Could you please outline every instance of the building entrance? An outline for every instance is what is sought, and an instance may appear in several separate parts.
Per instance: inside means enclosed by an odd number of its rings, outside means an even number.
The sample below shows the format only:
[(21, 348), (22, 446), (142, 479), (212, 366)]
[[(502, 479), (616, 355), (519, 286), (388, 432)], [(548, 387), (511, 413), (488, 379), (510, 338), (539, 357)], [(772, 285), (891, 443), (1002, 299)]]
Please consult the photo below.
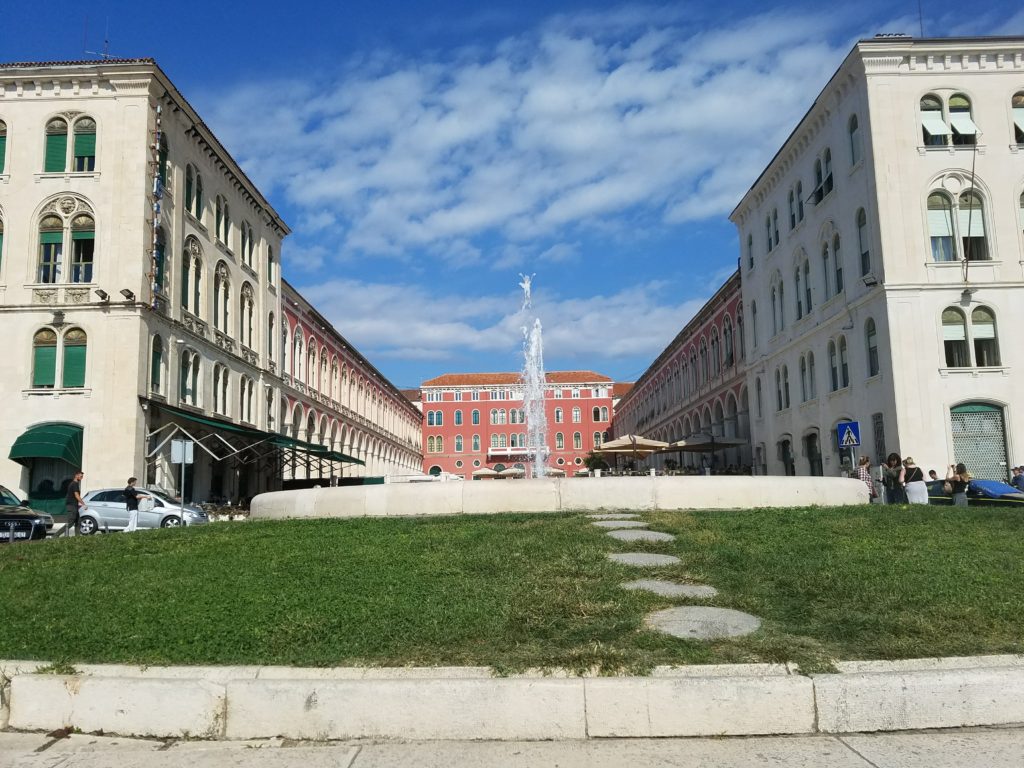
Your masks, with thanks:
[(1002, 408), (984, 403), (968, 403), (951, 408), (951, 424), (955, 461), (964, 463), (971, 475), (980, 479), (1008, 480), (1007, 455), (1004, 412)]

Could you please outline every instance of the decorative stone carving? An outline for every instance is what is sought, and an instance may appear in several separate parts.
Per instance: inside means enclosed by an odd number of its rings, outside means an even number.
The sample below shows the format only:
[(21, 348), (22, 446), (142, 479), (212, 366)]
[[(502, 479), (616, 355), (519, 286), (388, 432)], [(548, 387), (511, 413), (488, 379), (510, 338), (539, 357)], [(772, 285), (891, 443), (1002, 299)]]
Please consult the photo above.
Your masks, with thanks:
[(197, 238), (190, 236), (186, 239), (185, 246), (185, 250), (192, 256), (199, 259), (202, 255), (202, 247)]
[(277, 369), (277, 366), (275, 361), (269, 361), (268, 364), (268, 368), (271, 374), (276, 374)]
[(48, 201), (41, 211), (44, 213), (58, 213), (64, 216), (69, 216), (76, 212), (94, 214), (92, 206), (82, 198), (76, 195), (71, 195), (67, 194)]
[(64, 296), (64, 302), (70, 304), (83, 304), (88, 302), (89, 298), (89, 293), (88, 289), (66, 289)]
[(222, 279), (226, 279), (230, 276), (226, 264), (223, 262), (219, 262), (216, 268), (216, 275)]
[(57, 300), (57, 289), (36, 289), (33, 291), (32, 304), (54, 304)]

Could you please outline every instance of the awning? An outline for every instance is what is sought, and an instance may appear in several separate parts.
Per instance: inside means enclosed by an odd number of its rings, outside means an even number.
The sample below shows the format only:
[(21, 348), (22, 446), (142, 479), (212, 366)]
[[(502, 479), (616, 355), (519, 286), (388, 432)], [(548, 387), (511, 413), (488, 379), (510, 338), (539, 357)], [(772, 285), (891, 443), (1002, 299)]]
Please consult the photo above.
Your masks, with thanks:
[(1016, 126), (1020, 131), (1024, 132), (1024, 108), (1013, 108), (1013, 119)]
[(180, 418), (217, 430), (239, 435), (255, 442), (265, 442), (274, 447), (306, 453), (315, 458), (330, 461), (366, 465), (363, 461), (340, 452), (330, 450), (325, 446), (304, 441), (284, 435), (243, 426), (222, 420), (208, 417), (161, 403), (151, 401), (163, 411)]
[(950, 134), (949, 128), (938, 114), (933, 115), (925, 112), (922, 116), (922, 125), (929, 135), (934, 136), (945, 136)]
[(977, 127), (972, 120), (970, 114), (965, 112), (952, 112), (949, 117), (954, 131), (960, 135), (976, 135), (978, 131)]
[(9, 458), (27, 466), (30, 459), (45, 458), (63, 460), (77, 469), (82, 466), (82, 443), (83, 427), (69, 423), (57, 422), (30, 427), (16, 439), (10, 450)]

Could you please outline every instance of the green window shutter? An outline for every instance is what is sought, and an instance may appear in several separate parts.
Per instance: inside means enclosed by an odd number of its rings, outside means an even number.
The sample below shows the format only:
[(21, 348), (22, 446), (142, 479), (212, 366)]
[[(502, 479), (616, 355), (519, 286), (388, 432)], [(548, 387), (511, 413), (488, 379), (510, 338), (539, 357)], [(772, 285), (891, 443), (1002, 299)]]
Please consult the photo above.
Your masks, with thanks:
[(86, 345), (65, 345), (63, 362), (64, 362), (62, 387), (83, 387), (85, 383), (86, 351)]
[(34, 355), (32, 384), (33, 388), (46, 387), (53, 387), (55, 379), (56, 346), (36, 346), (33, 350)]
[(152, 355), (151, 368), (151, 389), (159, 392), (161, 383), (162, 353), (159, 348), (154, 348)]
[(74, 146), (74, 153), (76, 157), (96, 156), (96, 133), (75, 133)]
[(67, 133), (62, 134), (47, 134), (46, 139), (44, 172), (61, 172), (66, 171)]
[(6, 135), (0, 135), (0, 174), (4, 173), (5, 166), (6, 144)]
[(95, 240), (95, 231), (84, 230), (82, 231), (72, 231), (72, 240), (76, 241), (79, 240)]
[(45, 231), (40, 233), (40, 240), (41, 244), (62, 244), (63, 240), (63, 233), (58, 231), (57, 232), (51, 231)]

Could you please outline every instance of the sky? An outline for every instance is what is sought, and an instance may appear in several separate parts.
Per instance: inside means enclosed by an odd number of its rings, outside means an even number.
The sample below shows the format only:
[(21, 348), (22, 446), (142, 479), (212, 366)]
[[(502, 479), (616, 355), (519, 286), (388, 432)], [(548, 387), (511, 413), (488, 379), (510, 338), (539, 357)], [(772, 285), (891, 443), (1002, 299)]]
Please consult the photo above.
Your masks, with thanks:
[[(543, 325), (546, 369), (588, 369), (624, 382), (636, 379), (737, 266), (738, 236), (728, 217), (857, 40), (885, 32), (933, 36), (1024, 34), (1024, 10), (1017, 2), (927, 2), (875, 0), (850, 4), (745, 2), (634, 4), (592, 1), (478, 0), (302, 2), (179, 0), (173, 4), (48, 0), (46, 15), (32, 2), (5, 7), (0, 39), (0, 61), (92, 59), (105, 50), (118, 57), (154, 57), (292, 229), (282, 251), (284, 275), (395, 385), (408, 389), (445, 372), (517, 371), (522, 365), (523, 329), (537, 316)], [(519, 283), (523, 274), (532, 276), (532, 309), (524, 313)]]

